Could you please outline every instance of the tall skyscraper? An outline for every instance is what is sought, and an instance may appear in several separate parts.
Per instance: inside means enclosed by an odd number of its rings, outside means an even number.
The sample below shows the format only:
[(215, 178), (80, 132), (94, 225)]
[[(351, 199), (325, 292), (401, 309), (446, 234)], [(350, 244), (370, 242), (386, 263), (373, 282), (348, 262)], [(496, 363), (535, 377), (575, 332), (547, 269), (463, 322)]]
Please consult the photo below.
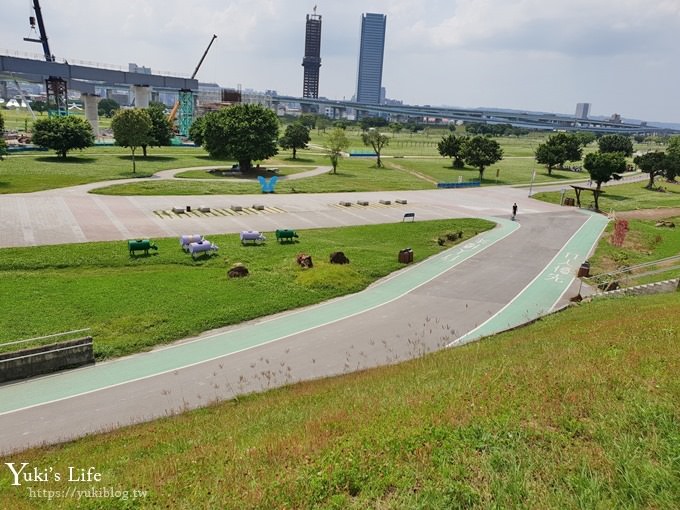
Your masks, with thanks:
[(578, 119), (588, 119), (589, 112), (591, 104), (589, 103), (577, 103), (576, 108), (575, 117)]
[(305, 52), (302, 64), (304, 69), (303, 86), (303, 97), (308, 98), (318, 98), (319, 76), (319, 71), (321, 64), (320, 52), (321, 36), (321, 16), (316, 14), (316, 5), (313, 14), (308, 14), (306, 18)]
[(356, 99), (357, 103), (372, 104), (380, 104), (386, 23), (386, 18), (385, 14), (365, 13), (362, 17), (361, 39), (359, 61)]

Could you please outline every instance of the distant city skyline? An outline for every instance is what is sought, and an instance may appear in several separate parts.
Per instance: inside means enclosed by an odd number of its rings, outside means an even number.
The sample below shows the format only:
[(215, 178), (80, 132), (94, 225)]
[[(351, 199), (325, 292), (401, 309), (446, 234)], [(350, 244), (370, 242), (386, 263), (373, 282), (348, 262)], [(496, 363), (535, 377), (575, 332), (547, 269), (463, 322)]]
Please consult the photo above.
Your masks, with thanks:
[[(383, 12), (389, 19), (384, 58), (382, 85), (387, 88), (388, 96), (412, 104), (448, 105), (468, 108), (485, 107), (573, 114), (578, 101), (592, 104), (589, 115), (608, 117), (617, 112), (623, 117), (653, 121), (680, 122), (680, 102), (676, 100), (680, 69), (675, 37), (680, 30), (680, 2), (667, 0), (649, 3), (643, 0), (468, 0), (318, 0), (318, 10), (324, 22), (321, 44), (322, 73), (318, 95), (338, 99), (349, 99), (355, 94), (359, 45), (357, 20), (363, 12)], [(290, 96), (300, 96), (301, 62), (305, 40), (301, 24), (316, 2), (257, 0), (195, 0), (190, 7), (178, 0), (153, 1), (119, 0), (116, 4), (78, 0), (52, 0), (41, 5), (51, 46), (55, 57), (125, 66), (130, 62), (159, 71), (168, 70), (191, 74), (212, 34), (219, 34), (197, 77), (201, 81), (261, 90), (273, 89)], [(4, 0), (0, 20), (0, 49), (40, 55), (40, 46), (22, 40), (30, 34), (28, 18), (32, 13), (24, 0)]]

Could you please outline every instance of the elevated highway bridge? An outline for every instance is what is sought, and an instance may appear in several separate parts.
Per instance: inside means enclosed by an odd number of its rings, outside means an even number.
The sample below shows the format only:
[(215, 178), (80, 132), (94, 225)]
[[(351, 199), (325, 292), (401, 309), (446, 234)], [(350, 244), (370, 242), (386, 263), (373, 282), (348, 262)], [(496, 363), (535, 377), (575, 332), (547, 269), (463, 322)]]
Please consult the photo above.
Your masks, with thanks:
[(57, 76), (67, 81), (72, 89), (87, 93), (94, 93), (94, 86), (137, 86), (152, 87), (170, 90), (198, 90), (198, 80), (182, 77), (154, 73), (150, 74), (126, 71), (96, 64), (89, 65), (77, 63), (70, 63), (66, 60), (59, 62), (49, 62), (38, 59), (0, 54), (0, 75), (19, 78), (29, 81), (43, 82), (48, 76)]
[(388, 114), (393, 117), (436, 119), (442, 121), (461, 121), (474, 123), (495, 124), (510, 124), (516, 127), (522, 127), (532, 129), (574, 131), (587, 131), (629, 134), (671, 131), (663, 128), (641, 124), (590, 119), (579, 119), (573, 116), (557, 114), (485, 109), (468, 109), (437, 106), (401, 105), (370, 105), (353, 102), (324, 99), (301, 98), (290, 96), (279, 96), (272, 97), (272, 104), (291, 103), (298, 103), (303, 106), (325, 108), (330, 108), (335, 115), (340, 115), (348, 110), (352, 110), (374, 114)]
[(69, 90), (75, 90), (81, 92), (86, 117), (98, 135), (98, 102), (100, 98), (96, 95), (95, 87), (130, 87), (136, 106), (148, 107), (152, 90), (178, 91), (185, 107), (180, 113), (180, 124), (189, 126), (193, 118), (193, 93), (198, 92), (198, 81), (195, 79), (158, 73), (146, 73), (123, 70), (97, 64), (62, 61), (49, 61), (17, 55), (0, 54), (0, 80), (20, 80), (41, 83), (51, 80), (63, 81)]

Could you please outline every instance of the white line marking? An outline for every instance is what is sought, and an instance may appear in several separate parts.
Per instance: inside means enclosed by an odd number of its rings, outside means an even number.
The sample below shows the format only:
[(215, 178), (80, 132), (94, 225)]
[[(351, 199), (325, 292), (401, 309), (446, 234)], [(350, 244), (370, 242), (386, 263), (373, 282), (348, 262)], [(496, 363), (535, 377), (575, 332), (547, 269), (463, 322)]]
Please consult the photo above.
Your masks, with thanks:
[[(379, 304), (367, 309), (302, 330), (232, 352), (216, 356), (189, 364), (148, 375), (113, 384), (87, 391), (7, 411), (0, 412), (0, 416), (14, 413), (45, 405), (51, 404), (105, 390), (181, 370), (253, 349), (322, 327), (359, 315), (388, 304), (398, 299), (435, 279), (464, 261), (464, 259), (445, 269), (423, 282), (388, 301)], [(143, 354), (148, 355), (161, 351), (172, 349), (225, 334), (223, 332), (154, 350)], [(520, 228), (519, 224), (515, 228), (496, 240), (483, 247), (476, 255), (504, 239)], [(294, 311), (287, 316), (305, 312), (309, 309), (327, 305), (329, 303), (323, 303), (301, 310)], [(381, 284), (403, 273), (393, 274), (382, 280)], [(257, 324), (263, 324), (281, 318), (281, 316), (262, 321)], [(431, 260), (441, 257), (448, 252), (442, 252), (427, 260)], [(101, 364), (90, 367), (85, 367), (81, 370), (92, 370)], [(243, 326), (228, 332), (241, 330), (251, 326)], [(406, 271), (414, 270), (421, 263), (410, 267)], [(339, 299), (349, 299), (357, 294), (353, 294)], [(115, 363), (125, 361), (121, 360), (113, 360), (106, 363)], [(22, 384), (30, 384), (32, 381), (27, 381)], [(61, 375), (56, 373), (54, 377)], [(370, 288), (361, 292), (366, 292)]]
[(556, 255), (551, 260), (514, 298), (488, 319), (478, 326), (447, 345), (446, 348), (451, 347), (463, 341), (464, 338), (470, 336), (492, 320), (510, 306), (530, 287), (536, 282), (545, 271), (562, 253), (574, 237), (594, 218), (591, 215), (584, 223), (567, 241)]

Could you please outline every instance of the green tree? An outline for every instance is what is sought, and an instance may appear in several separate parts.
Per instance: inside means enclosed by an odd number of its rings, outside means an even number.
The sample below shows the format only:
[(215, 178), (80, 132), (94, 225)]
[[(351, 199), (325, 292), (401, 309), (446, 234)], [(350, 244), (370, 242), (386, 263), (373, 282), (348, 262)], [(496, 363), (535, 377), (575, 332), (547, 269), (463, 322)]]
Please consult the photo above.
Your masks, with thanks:
[(274, 112), (260, 105), (254, 104), (238, 104), (233, 106), (224, 108), (205, 116), (204, 127), (204, 146), (211, 156), (220, 159), (232, 158), (238, 160), (241, 172), (248, 172), (251, 168), (251, 161), (256, 160), (264, 160), (278, 153), (278, 138), (279, 122)]
[(285, 131), (278, 144), (284, 149), (292, 149), (293, 153), (293, 159), (296, 159), (296, 150), (306, 148), (310, 140), (310, 129), (300, 123), (294, 123), (287, 126)]
[(325, 116), (321, 115), (317, 117), (316, 122), (316, 128), (318, 132), (325, 132), (331, 125), (332, 124), (330, 119)]
[(396, 135), (396, 134), (400, 133), (403, 129), (403, 124), (399, 122), (391, 122), (389, 126), (391, 132)]
[(313, 129), (316, 127), (317, 117), (314, 113), (304, 113), (300, 115), (298, 122), (309, 129)]
[(202, 146), (204, 143), (204, 137), (205, 121), (206, 116), (196, 118), (191, 125), (189, 130), (188, 137), (193, 142), (198, 146)]
[(535, 152), (535, 156), (537, 163), (547, 165), (548, 173), (551, 176), (552, 168), (557, 165), (563, 168), (565, 161), (577, 161), (581, 159), (582, 153), (582, 149), (578, 138), (575, 134), (557, 133), (549, 137), (546, 142), (539, 145)]
[(385, 135), (380, 133), (377, 129), (374, 128), (361, 134), (363, 143), (367, 146), (371, 146), (376, 154), (377, 158), (376, 165), (378, 168), (382, 167), (381, 154), (383, 147), (389, 144), (389, 137)]
[(4, 131), (5, 124), (4, 117), (0, 111), (0, 136)]
[(115, 113), (120, 107), (119, 103), (112, 99), (105, 98), (100, 101), (98, 105), (98, 112), (99, 116), (112, 117)]
[(676, 177), (680, 174), (680, 155), (671, 153), (670, 152), (666, 154), (666, 167), (664, 177), (670, 182), (674, 182)]
[(132, 156), (133, 173), (136, 173), (136, 169), (135, 152), (138, 147), (149, 144), (151, 129), (152, 131), (152, 121), (146, 109), (135, 108), (118, 111), (114, 116), (111, 124), (117, 145), (130, 148)]
[(334, 128), (328, 136), (325, 143), (333, 169), (333, 174), (337, 174), (337, 168), (339, 160), (342, 156), (342, 154), (349, 146), (349, 141), (343, 128)]
[(31, 102), (31, 109), (35, 112), (37, 112), (41, 114), (41, 115), (48, 110), (48, 106), (46, 102), (40, 100), (36, 100)]
[(384, 118), (380, 117), (362, 117), (359, 123), (362, 131), (367, 131), (372, 128), (384, 127), (388, 125), (388, 121)]
[(641, 171), (649, 174), (649, 182), (646, 189), (652, 189), (654, 186), (654, 180), (656, 176), (661, 176), (666, 174), (666, 169), (668, 165), (668, 158), (664, 152), (648, 152), (640, 156), (636, 156), (632, 162), (639, 167)]
[(452, 168), (464, 168), (464, 161), (462, 157), (462, 150), (469, 137), (463, 136), (457, 136), (454, 134), (449, 134), (442, 137), (442, 139), (438, 144), (438, 148), (439, 154), (443, 157), (448, 157), (452, 158)]
[(618, 152), (627, 157), (633, 155), (633, 144), (631, 139), (626, 136), (618, 134), (603, 135), (598, 141), (599, 151), (602, 153), (609, 153)]
[(423, 130), (424, 128), (421, 124), (416, 123), (418, 121), (410, 120), (406, 123), (406, 126), (405, 126), (408, 131), (412, 133), (416, 133)]
[(672, 136), (668, 141), (667, 151), (668, 167), (666, 173), (666, 178), (670, 181), (675, 181), (676, 176), (680, 175), (680, 136)]
[(580, 147), (585, 147), (596, 140), (596, 136), (594, 133), (586, 131), (580, 131), (574, 134), (579, 141)]
[(546, 165), (548, 171), (548, 175), (551, 175), (553, 167), (561, 165), (566, 161), (565, 156), (565, 149), (561, 146), (547, 143), (543, 143), (538, 145), (535, 152), (535, 158), (538, 164)]
[[(625, 158), (622, 153), (618, 152), (604, 153), (597, 152), (586, 155), (584, 162), (584, 166), (589, 173), (592, 181), (596, 183), (596, 188), (599, 192), (601, 185), (613, 179), (617, 180), (621, 178), (620, 174), (626, 170), (626, 163)], [(595, 208), (599, 210), (598, 197), (598, 193), (595, 193)]]
[(89, 123), (81, 117), (73, 116), (65, 116), (42, 118), (35, 121), (32, 128), (32, 142), (39, 147), (55, 150), (62, 158), (66, 158), (68, 151), (76, 149), (83, 149), (94, 145), (94, 133)]
[(173, 135), (173, 127), (165, 112), (166, 108), (164, 104), (155, 102), (149, 105), (147, 112), (151, 121), (151, 127), (148, 144), (142, 145), (144, 158), (147, 156), (147, 146), (155, 147), (170, 146)]
[(486, 167), (503, 159), (503, 152), (498, 142), (486, 136), (477, 135), (470, 139), (463, 145), (462, 156), (465, 162), (469, 165), (478, 168), (479, 172), (480, 182), (483, 178), (483, 172)]
[(680, 156), (680, 135), (675, 135), (677, 136), (672, 136), (668, 141), (667, 150), (669, 154), (676, 155)]

